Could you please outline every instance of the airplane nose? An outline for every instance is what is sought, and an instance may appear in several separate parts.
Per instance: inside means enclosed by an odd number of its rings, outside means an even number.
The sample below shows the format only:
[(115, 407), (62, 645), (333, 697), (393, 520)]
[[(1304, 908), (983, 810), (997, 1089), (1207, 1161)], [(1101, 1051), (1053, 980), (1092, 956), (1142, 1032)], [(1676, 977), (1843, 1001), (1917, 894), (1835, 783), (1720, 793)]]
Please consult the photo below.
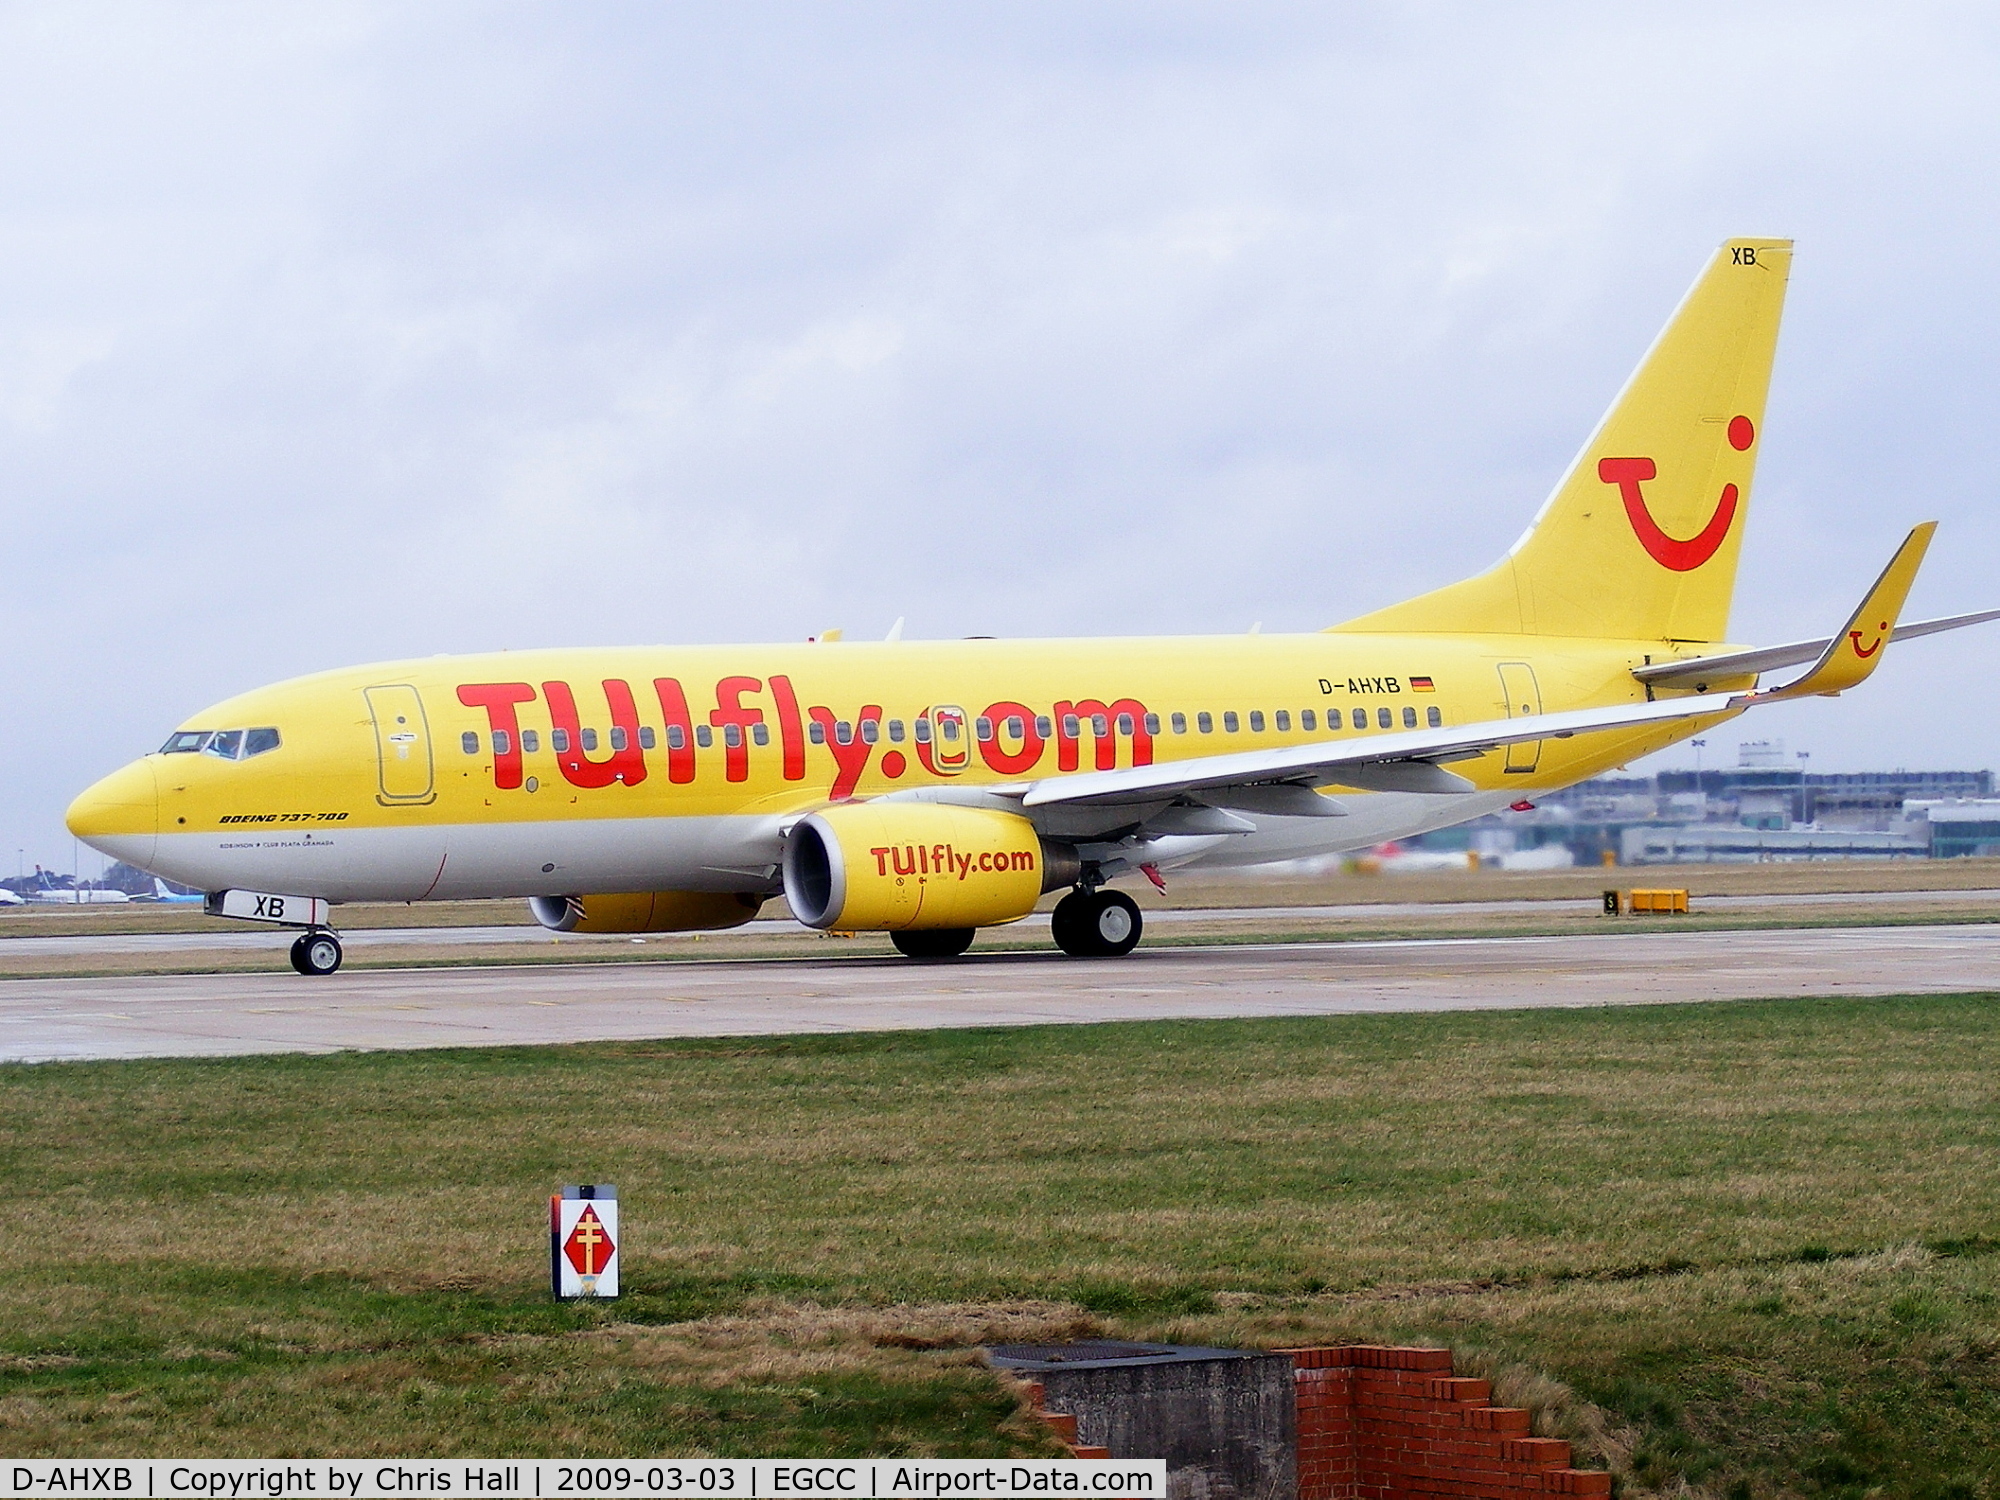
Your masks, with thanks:
[(91, 786), (74, 800), (66, 812), (66, 824), (72, 834), (102, 853), (142, 869), (149, 867), (154, 857), (158, 831), (158, 793), (154, 767), (148, 759), (132, 762)]

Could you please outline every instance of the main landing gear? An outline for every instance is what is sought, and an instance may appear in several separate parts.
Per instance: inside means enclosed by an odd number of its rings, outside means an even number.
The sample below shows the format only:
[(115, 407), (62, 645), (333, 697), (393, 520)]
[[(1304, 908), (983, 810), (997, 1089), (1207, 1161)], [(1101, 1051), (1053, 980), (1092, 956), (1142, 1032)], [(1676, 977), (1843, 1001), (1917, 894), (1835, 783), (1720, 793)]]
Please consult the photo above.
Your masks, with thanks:
[(1051, 928), (1055, 942), (1067, 954), (1074, 957), (1117, 957), (1129, 953), (1138, 944), (1144, 928), (1140, 910), (1129, 897), (1115, 890), (1080, 887), (1060, 901), (1052, 913)]
[(340, 967), (343, 957), (343, 949), (338, 937), (329, 929), (315, 929), (305, 933), (295, 940), (290, 949), (290, 961), (295, 970), (302, 975), (316, 976), (333, 974)]

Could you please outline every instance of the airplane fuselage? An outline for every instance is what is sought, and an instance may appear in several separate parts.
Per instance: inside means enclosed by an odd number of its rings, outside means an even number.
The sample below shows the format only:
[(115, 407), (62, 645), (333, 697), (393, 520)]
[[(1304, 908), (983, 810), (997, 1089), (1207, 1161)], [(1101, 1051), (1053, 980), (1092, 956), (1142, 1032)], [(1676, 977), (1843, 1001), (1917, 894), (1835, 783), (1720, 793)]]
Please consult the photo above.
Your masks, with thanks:
[[(230, 759), (203, 751), (149, 754), (98, 788), (98, 797), (123, 806), (124, 828), (93, 831), (91, 842), (127, 861), (200, 889), (273, 889), (341, 901), (442, 899), (649, 890), (774, 893), (786, 826), (815, 808), (925, 789), (998, 787), (1069, 772), (1165, 762), (1646, 699), (1630, 668), (1670, 654), (1663, 643), (1322, 633), (1313, 635), (548, 650), (381, 664), (300, 678), (228, 700), (186, 722), (182, 734), (275, 729), (275, 747)], [(1478, 789), (1458, 795), (1330, 789), (1345, 818), (1253, 817), (1255, 832), (1187, 839), (1164, 852), (1167, 862), (1246, 863), (1361, 848), (1443, 826), (1615, 767), (1694, 731), (1685, 724), (1500, 748), (1452, 767)]]

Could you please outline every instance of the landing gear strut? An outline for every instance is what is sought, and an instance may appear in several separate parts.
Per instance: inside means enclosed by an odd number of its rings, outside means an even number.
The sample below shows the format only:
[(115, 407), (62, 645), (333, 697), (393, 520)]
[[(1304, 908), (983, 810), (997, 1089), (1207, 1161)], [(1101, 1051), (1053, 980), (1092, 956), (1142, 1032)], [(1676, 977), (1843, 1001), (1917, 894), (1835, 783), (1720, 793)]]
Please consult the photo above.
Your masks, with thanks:
[(343, 958), (343, 949), (338, 937), (329, 929), (315, 929), (307, 932), (294, 941), (290, 950), (290, 961), (295, 970), (302, 975), (330, 975), (339, 969)]
[(1060, 901), (1052, 913), (1051, 928), (1055, 942), (1066, 954), (1076, 957), (1117, 957), (1128, 953), (1138, 944), (1144, 928), (1140, 910), (1132, 900), (1121, 892), (1100, 888), (1080, 887)]

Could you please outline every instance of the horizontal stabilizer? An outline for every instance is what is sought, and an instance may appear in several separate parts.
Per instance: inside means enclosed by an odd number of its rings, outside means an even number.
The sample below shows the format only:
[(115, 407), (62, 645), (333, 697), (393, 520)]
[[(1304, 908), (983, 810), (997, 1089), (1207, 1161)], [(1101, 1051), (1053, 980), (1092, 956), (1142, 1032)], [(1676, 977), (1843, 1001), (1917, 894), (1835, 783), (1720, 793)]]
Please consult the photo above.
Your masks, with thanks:
[(1833, 696), (1866, 680), (1880, 663), (1881, 651), (1893, 635), (1896, 622), (1938, 524), (1926, 522), (1914, 527), (1845, 625), (1844, 632), (1832, 638), (1809, 670), (1792, 682), (1754, 695), (1753, 702), (1768, 703), (1815, 695)]
[[(1810, 662), (1820, 657), (1836, 638), (1830, 637), (1776, 646), (1696, 658), (1650, 664), (1633, 669), (1632, 676), (1653, 686), (1688, 687)], [(2000, 610), (1988, 610), (1896, 625), (1889, 638), (1892, 643), (1928, 636), (2000, 619)]]

